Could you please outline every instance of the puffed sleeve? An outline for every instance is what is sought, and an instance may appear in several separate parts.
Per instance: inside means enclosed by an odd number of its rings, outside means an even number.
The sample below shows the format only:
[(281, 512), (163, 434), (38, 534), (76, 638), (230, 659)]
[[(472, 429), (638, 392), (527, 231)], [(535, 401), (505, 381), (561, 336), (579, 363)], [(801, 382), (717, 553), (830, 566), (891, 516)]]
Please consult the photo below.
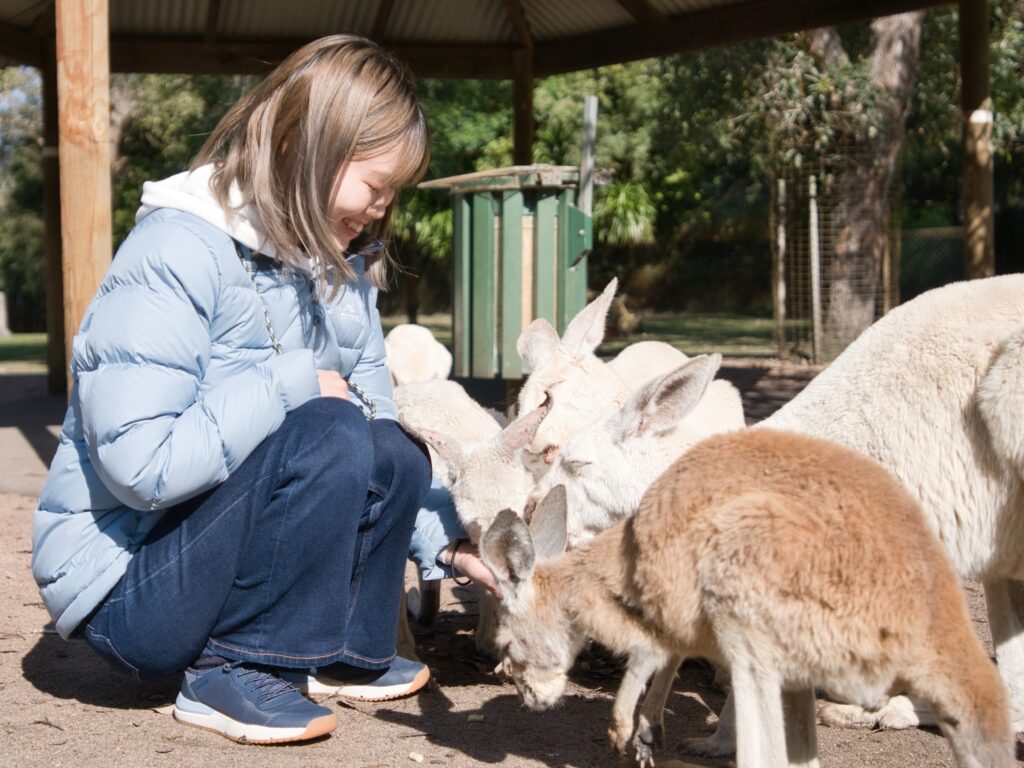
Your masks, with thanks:
[(452, 576), (451, 568), (438, 562), (438, 556), (454, 539), (469, 538), (458, 519), (451, 493), (434, 476), (430, 488), (418, 513), (410, 546), (409, 556), (416, 564), (424, 580), (435, 580)]
[(123, 245), (88, 311), (74, 344), (73, 369), (78, 385), (84, 436), (91, 461), (106, 486), (124, 504), (143, 511), (168, 507), (221, 483), (247, 458), (257, 445), (280, 426), (286, 414), (319, 394), (312, 351), (298, 349), (241, 371), (200, 394), (200, 386), (211, 357), (210, 326), (220, 291), (221, 278), (210, 245), (186, 228), (166, 222), (137, 230)]

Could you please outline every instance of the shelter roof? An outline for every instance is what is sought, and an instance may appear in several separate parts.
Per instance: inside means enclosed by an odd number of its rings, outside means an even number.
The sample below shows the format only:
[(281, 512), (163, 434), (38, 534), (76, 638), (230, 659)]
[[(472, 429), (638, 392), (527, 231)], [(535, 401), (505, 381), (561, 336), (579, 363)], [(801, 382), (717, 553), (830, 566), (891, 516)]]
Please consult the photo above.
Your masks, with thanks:
[[(512, 79), (515, 72), (515, 52), (531, 51), (535, 77), (643, 58), (705, 48), (942, 4), (942, 0), (644, 0), (158, 0), (109, 0), (111, 70), (116, 71), (202, 73), (262, 73), (305, 42), (331, 32), (356, 32), (370, 36), (393, 48), (422, 77)], [(0, 56), (10, 63), (39, 65), (53, 34), (53, 0), (0, 0)]]

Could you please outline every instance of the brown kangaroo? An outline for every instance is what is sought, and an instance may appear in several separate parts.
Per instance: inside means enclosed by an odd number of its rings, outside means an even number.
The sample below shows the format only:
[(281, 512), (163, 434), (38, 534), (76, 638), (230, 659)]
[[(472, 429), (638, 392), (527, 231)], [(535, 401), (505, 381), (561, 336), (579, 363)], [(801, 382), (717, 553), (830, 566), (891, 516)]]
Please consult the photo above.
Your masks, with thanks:
[[(880, 464), (833, 443), (763, 428), (708, 438), (678, 460), (648, 489), (635, 515), (565, 555), (565, 490), (557, 487), (539, 506), (529, 527), (512, 512), (502, 512), (482, 537), (482, 555), (496, 577), (503, 597), (498, 642), (525, 704), (535, 709), (549, 708), (562, 696), (568, 671), (587, 636), (628, 657), (628, 667), (614, 707), (610, 735), (614, 749), (624, 753), (632, 735), (641, 765), (649, 760), (677, 659), (701, 656), (729, 667), (736, 704), (738, 768), (817, 766), (814, 689), (819, 686), (869, 708), (881, 705), (893, 691), (906, 690), (931, 704), (961, 768), (1007, 768), (1015, 763), (1006, 692), (995, 668), (973, 630), (959, 582), (944, 549), (926, 524), (919, 505)], [(641, 691), (652, 674), (657, 674), (634, 729), (633, 712)]]

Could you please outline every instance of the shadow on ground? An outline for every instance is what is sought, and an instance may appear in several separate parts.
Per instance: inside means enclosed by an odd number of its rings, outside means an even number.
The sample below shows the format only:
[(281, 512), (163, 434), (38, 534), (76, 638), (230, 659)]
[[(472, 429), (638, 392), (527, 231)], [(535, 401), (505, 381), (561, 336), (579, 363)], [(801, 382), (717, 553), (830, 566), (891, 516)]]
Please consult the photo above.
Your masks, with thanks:
[(37, 690), (60, 699), (68, 699), (91, 705), (115, 709), (147, 709), (172, 703), (178, 689), (179, 681), (175, 679), (160, 683), (146, 683), (138, 682), (113, 670), (79, 637), (65, 643), (52, 629), (46, 629), (37, 642), (22, 659), (22, 672), (25, 679)]

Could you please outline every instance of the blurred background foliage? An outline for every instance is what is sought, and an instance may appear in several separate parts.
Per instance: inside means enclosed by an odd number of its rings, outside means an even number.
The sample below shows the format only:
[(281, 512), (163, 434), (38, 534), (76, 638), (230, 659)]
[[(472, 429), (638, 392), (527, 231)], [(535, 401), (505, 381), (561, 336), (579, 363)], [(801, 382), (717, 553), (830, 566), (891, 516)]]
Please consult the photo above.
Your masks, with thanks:
[[(867, 22), (838, 29), (848, 58), (842, 66), (824, 67), (810, 54), (804, 36), (790, 36), (662, 59), (646, 60), (551, 77), (537, 82), (534, 103), (536, 126), (535, 162), (572, 165), (579, 163), (583, 97), (591, 93), (600, 99), (595, 164), (612, 172), (610, 184), (595, 189), (595, 248), (590, 259), (590, 286), (598, 288), (617, 275), (633, 309), (715, 311), (760, 315), (770, 313), (769, 187), (778, 168), (817, 157), (851, 135), (871, 135), (880, 121), (879, 94), (869, 75), (871, 32)], [(221, 115), (255, 81), (243, 77), (120, 75), (112, 77), (114, 247), (132, 226), (143, 181), (183, 171)], [(906, 226), (943, 226), (961, 223), (960, 117), (956, 10), (935, 10), (925, 17), (919, 63), (899, 168), (899, 220)], [(13, 67), (0, 71), (0, 288), (6, 291), (12, 330), (27, 331), (44, 328), (40, 84), (34, 70)], [(1018, 244), (1024, 236), (1024, 77), (1024, 28), (1020, 0), (992, 0), (991, 76), (996, 119), (997, 266), (1001, 272), (1024, 268)], [(432, 133), (430, 179), (509, 164), (512, 158), (512, 90), (510, 82), (423, 80), (419, 88)], [(410, 189), (403, 194), (394, 222), (394, 251), (404, 268), (395, 289), (382, 298), (382, 312), (444, 312), (450, 301), (451, 207), (446, 192)]]

